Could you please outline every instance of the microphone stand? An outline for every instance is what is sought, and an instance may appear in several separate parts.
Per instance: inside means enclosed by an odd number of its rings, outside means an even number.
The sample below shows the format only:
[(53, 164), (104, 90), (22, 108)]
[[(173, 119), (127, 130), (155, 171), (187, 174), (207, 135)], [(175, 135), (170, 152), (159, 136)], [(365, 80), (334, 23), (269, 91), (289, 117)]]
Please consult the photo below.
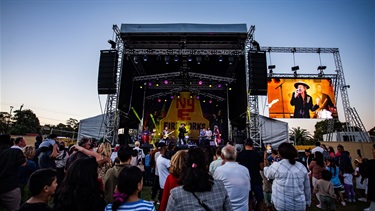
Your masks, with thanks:
[(283, 118), (285, 118), (284, 104), (283, 95), (283, 88), (282, 90), (283, 84), (286, 82), (283, 82), (275, 88), (275, 90), (279, 88), (280, 86), (281, 94), (281, 98), (282, 106)]

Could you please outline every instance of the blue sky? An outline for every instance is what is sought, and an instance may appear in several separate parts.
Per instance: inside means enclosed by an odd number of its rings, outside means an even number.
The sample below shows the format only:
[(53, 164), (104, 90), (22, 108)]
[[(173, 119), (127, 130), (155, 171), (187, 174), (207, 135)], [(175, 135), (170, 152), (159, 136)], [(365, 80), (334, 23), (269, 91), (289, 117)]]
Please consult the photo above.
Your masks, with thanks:
[[(216, 24), (246, 23), (248, 27), (255, 25), (255, 38), (262, 46), (281, 47), (320, 47), (339, 48), (346, 82), (351, 87), (348, 92), (351, 107), (355, 107), (367, 130), (375, 126), (374, 48), (375, 4), (373, 0), (336, 0), (276, 1), (262, 0), (258, 1), (244, 0), (225, 1), (221, 0), (159, 1), (144, 1), (140, 0), (128, 1), (91, 1), (85, 0), (71, 1), (2, 0), (0, 4), (1, 22), (1, 81), (0, 90), (1, 111), (9, 112), (11, 106), (17, 109), (24, 103), (24, 109), (32, 109), (42, 124), (53, 124), (64, 123), (68, 118), (82, 119), (101, 114), (107, 97), (97, 95), (97, 79), (100, 50), (109, 48), (107, 41), (113, 37), (112, 24), (133, 23), (208, 23)], [(319, 64), (319, 54), (295, 54), (296, 65), (300, 66), (300, 73), (317, 73), (316, 68)], [(277, 67), (274, 72), (279, 73), (290, 73), (290, 68), (293, 64), (292, 54), (271, 54), (272, 61)], [(315, 120), (287, 120), (290, 128), (300, 126), (312, 132)], [(327, 66), (325, 73), (334, 73), (335, 66), (332, 54), (321, 54), (322, 64)], [(338, 96), (338, 104), (340, 121), (345, 121), (341, 103), (341, 96)], [(266, 99), (260, 98), (260, 113), (267, 116), (267, 111), (263, 109)]]

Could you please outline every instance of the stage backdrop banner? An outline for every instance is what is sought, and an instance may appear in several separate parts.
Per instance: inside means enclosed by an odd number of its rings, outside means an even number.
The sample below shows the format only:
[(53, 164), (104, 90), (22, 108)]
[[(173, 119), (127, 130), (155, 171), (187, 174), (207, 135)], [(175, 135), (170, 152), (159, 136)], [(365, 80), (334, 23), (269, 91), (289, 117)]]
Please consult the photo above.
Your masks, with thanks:
[[(333, 85), (330, 79), (317, 79), (295, 78), (271, 78), (268, 83), (268, 96), (269, 118), (317, 118), (321, 119), (338, 118), (334, 93)], [(301, 100), (299, 105), (292, 103), (294, 93), (297, 89), (296, 85), (301, 84), (305, 84), (309, 87), (306, 91), (307, 94), (304, 102)], [(308, 106), (311, 102), (312, 109), (308, 110), (308, 114), (303, 114), (304, 117), (295, 115), (297, 112), (297, 115), (304, 112), (302, 107)]]
[(170, 131), (174, 131), (170, 136), (178, 137), (178, 130), (181, 123), (184, 123), (188, 133), (184, 135), (188, 135), (190, 139), (198, 139), (200, 129), (204, 127), (208, 128), (209, 121), (203, 117), (202, 109), (201, 108), (200, 101), (195, 98), (195, 96), (190, 97), (190, 92), (179, 92), (179, 98), (175, 97), (172, 101), (167, 114), (166, 117), (160, 120), (160, 129), (163, 130), (167, 125)]

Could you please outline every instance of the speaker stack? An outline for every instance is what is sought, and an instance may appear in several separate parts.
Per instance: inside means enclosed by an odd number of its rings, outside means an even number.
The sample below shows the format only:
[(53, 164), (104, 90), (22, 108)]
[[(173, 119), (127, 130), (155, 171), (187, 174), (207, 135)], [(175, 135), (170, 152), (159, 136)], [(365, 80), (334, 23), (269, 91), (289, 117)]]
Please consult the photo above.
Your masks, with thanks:
[(248, 54), (249, 74), (249, 89), (251, 90), (250, 95), (267, 95), (268, 82), (267, 79), (267, 69), (266, 56), (266, 52), (264, 51), (255, 51), (251, 50)]
[(100, 60), (99, 64), (98, 83), (98, 94), (115, 94), (117, 90), (116, 91), (117, 83), (117, 75), (118, 51), (116, 50), (101, 50)]

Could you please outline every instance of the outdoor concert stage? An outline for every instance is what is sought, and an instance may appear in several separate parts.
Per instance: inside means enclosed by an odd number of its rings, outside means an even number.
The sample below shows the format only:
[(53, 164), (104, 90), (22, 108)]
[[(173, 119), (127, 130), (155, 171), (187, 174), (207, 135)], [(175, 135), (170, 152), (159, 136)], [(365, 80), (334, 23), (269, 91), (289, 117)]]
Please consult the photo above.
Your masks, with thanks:
[[(175, 131), (171, 136), (177, 138), (180, 123), (187, 123), (189, 139), (198, 139), (199, 130), (205, 127), (219, 126), (223, 139), (228, 139), (228, 118), (237, 135), (242, 136), (241, 131), (245, 129), (246, 123), (245, 117), (247, 109), (245, 43), (248, 38), (247, 24), (122, 24), (120, 32), (124, 45), (123, 65), (121, 70), (118, 108), (121, 112), (119, 128), (132, 128), (137, 129), (140, 123), (146, 129), (160, 133), (166, 126)], [(264, 67), (265, 82), (267, 85), (266, 78), (267, 71)]]

